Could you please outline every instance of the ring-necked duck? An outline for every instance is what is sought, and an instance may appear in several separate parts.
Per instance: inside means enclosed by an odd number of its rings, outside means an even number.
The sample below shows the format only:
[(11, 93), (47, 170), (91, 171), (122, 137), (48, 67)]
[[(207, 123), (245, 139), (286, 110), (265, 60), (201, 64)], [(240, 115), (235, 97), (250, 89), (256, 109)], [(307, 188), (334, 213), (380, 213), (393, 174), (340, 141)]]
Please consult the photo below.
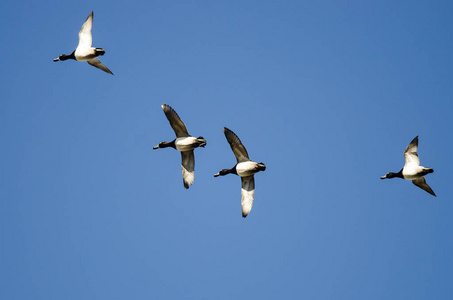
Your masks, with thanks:
[(404, 153), (405, 160), (405, 164), (403, 168), (397, 173), (390, 172), (380, 178), (383, 179), (392, 178), (396, 177), (401, 178), (408, 180), (412, 180), (413, 184), (419, 187), (434, 196), (436, 196), (434, 192), (426, 182), (424, 176), (435, 171), (431, 168), (426, 168), (420, 165), (419, 157), (417, 153), (418, 145), (418, 136), (416, 136), (407, 147)]
[(79, 61), (87, 61), (91, 65), (113, 75), (113, 73), (104, 65), (100, 61), (96, 56), (101, 56), (105, 54), (105, 50), (101, 48), (97, 48), (91, 47), (92, 43), (92, 36), (91, 31), (93, 23), (93, 13), (92, 11), (84, 23), (79, 33), (79, 43), (75, 51), (74, 51), (69, 55), (64, 54), (53, 60), (56, 61), (63, 61), (69, 59), (73, 59)]
[(237, 163), (232, 169), (223, 169), (213, 176), (215, 177), (222, 176), (229, 174), (235, 174), (241, 177), (242, 185), (241, 193), (242, 197), (241, 203), (242, 209), (242, 216), (245, 218), (249, 213), (251, 211), (254, 199), (255, 184), (254, 179), (254, 174), (260, 171), (264, 171), (266, 168), (265, 164), (261, 163), (257, 163), (250, 160), (247, 151), (236, 134), (224, 126), (223, 130), (226, 138), (231, 147), (231, 148), (237, 159)]
[(172, 147), (181, 152), (182, 160), (182, 171), (184, 187), (187, 189), (193, 184), (194, 178), (194, 169), (195, 161), (193, 148), (201, 147), (205, 147), (207, 141), (201, 136), (197, 138), (190, 136), (185, 125), (181, 120), (178, 115), (169, 105), (163, 104), (162, 108), (176, 135), (176, 139), (170, 142), (162, 142), (152, 148), (154, 149)]

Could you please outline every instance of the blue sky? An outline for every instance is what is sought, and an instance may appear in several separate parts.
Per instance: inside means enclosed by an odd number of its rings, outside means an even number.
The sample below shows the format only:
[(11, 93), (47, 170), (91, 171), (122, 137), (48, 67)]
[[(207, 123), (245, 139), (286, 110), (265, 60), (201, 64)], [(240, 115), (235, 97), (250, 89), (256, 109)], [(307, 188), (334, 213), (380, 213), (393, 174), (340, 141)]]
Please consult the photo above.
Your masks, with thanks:
[[(452, 299), (453, 292), (452, 192), (449, 188), (452, 140), (453, 50), (452, 1), (207, 1), (93, 1), (61, 2), (5, 1), (0, 4), (0, 24), (2, 28), (0, 126), (1, 139), (0, 264), (0, 298), (17, 299)], [(174, 107), (192, 135), (206, 137), (207, 147), (196, 150), (195, 182), (188, 191), (183, 188), (179, 153), (172, 149), (151, 150), (158, 142), (175, 138), (160, 106), (164, 102)], [(266, 163), (267, 170), (257, 174), (254, 206), (248, 218), (241, 218), (240, 180), (237, 176), (213, 177), (220, 169), (233, 167), (236, 161), (221, 129), (225, 126), (234, 131), (244, 143), (252, 160)], [(114, 77), (79, 61), (52, 62), (53, 57), (71, 53), (78, 44), (78, 32), (89, 13), (94, 10), (93, 45), (107, 50), (101, 61), (115, 73)], [(379, 180), (387, 171), (399, 171), (404, 164), (403, 151), (411, 140), (418, 135), (420, 163), (436, 171), (425, 178), (437, 195), (437, 199), (402, 179)]]

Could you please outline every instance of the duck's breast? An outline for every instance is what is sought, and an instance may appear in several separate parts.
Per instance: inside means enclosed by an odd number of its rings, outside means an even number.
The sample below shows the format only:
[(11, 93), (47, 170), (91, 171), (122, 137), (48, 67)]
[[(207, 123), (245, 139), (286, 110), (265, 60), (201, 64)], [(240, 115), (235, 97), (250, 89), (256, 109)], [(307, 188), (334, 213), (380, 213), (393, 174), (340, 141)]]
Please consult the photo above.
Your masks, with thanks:
[(74, 55), (77, 61), (86, 61), (96, 57), (96, 52), (95, 48), (89, 47), (91, 48), (79, 47), (75, 50), (75, 51)]
[(257, 173), (258, 170), (257, 165), (259, 165), (255, 162), (251, 161), (245, 161), (247, 162), (242, 162), (237, 164), (236, 167), (237, 174), (242, 177), (250, 176), (256, 173)]
[(195, 137), (189, 136), (191, 137), (185, 137), (177, 138), (175, 141), (175, 145), (177, 150), (182, 151), (187, 151), (192, 150), (198, 147), (197, 139)]
[(404, 167), (402, 172), (404, 179), (411, 180), (413, 180), (418, 178), (424, 175), (423, 172), (425, 168), (421, 166), (417, 166), (412, 164), (410, 164)]

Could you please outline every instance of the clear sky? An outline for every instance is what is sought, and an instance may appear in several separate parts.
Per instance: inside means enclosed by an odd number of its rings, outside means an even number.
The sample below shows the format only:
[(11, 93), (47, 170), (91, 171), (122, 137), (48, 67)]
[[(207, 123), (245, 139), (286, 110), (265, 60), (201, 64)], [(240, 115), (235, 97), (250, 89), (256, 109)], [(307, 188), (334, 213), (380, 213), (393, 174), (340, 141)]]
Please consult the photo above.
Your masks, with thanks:
[[(452, 146), (453, 1), (139, 1), (3, 1), (0, 5), (0, 24), (3, 29), (1, 56), (0, 146), (0, 299), (453, 299), (453, 193), (450, 184), (453, 162), (449, 157)], [(221, 169), (233, 167), (236, 161), (221, 129), (226, 125), (240, 137), (252, 160), (266, 163), (267, 170), (257, 174), (254, 207), (247, 218), (241, 218), (241, 185), (239, 176), (212, 177)], [(171, 141), (175, 136), (160, 106), (164, 103), (174, 107), (192, 135), (205, 137), (208, 146), (195, 150), (195, 182), (188, 191), (183, 188), (179, 153), (173, 149), (152, 150), (160, 141)], [(90, 12), (94, 10), (93, 45), (107, 50), (101, 61), (116, 75), (112, 76), (81, 61), (52, 62), (61, 54), (69, 54), (77, 47), (79, 30)], [(403, 152), (411, 140), (418, 135), (420, 163), (436, 171), (425, 178), (438, 198), (401, 179), (379, 180), (388, 171), (398, 172), (404, 164)]]

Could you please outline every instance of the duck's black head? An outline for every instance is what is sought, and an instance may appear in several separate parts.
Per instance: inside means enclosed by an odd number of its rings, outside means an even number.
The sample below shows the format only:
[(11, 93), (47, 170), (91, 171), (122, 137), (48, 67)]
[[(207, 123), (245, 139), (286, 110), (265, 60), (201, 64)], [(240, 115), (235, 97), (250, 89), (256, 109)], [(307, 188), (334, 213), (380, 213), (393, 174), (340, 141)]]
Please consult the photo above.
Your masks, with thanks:
[(379, 177), (382, 179), (388, 179), (397, 177), (400, 178), (404, 178), (402, 174), (402, 170), (397, 173), (392, 172), (388, 172), (385, 176)]
[(154, 149), (163, 148), (172, 147), (176, 149), (175, 142), (175, 140), (171, 141), (173, 142), (161, 142), (156, 146), (152, 148)]
[(220, 170), (217, 174), (213, 175), (215, 176), (213, 177), (224, 176), (231, 173), (232, 174), (236, 174), (237, 176), (236, 166), (230, 169), (224, 169)]
[(61, 61), (59, 60), (63, 61), (69, 59), (74, 59), (74, 60), (76, 59), (74, 53), (76, 52), (74, 51), (69, 55), (63, 54), (58, 57), (59, 58), (54, 59), (54, 61)]

